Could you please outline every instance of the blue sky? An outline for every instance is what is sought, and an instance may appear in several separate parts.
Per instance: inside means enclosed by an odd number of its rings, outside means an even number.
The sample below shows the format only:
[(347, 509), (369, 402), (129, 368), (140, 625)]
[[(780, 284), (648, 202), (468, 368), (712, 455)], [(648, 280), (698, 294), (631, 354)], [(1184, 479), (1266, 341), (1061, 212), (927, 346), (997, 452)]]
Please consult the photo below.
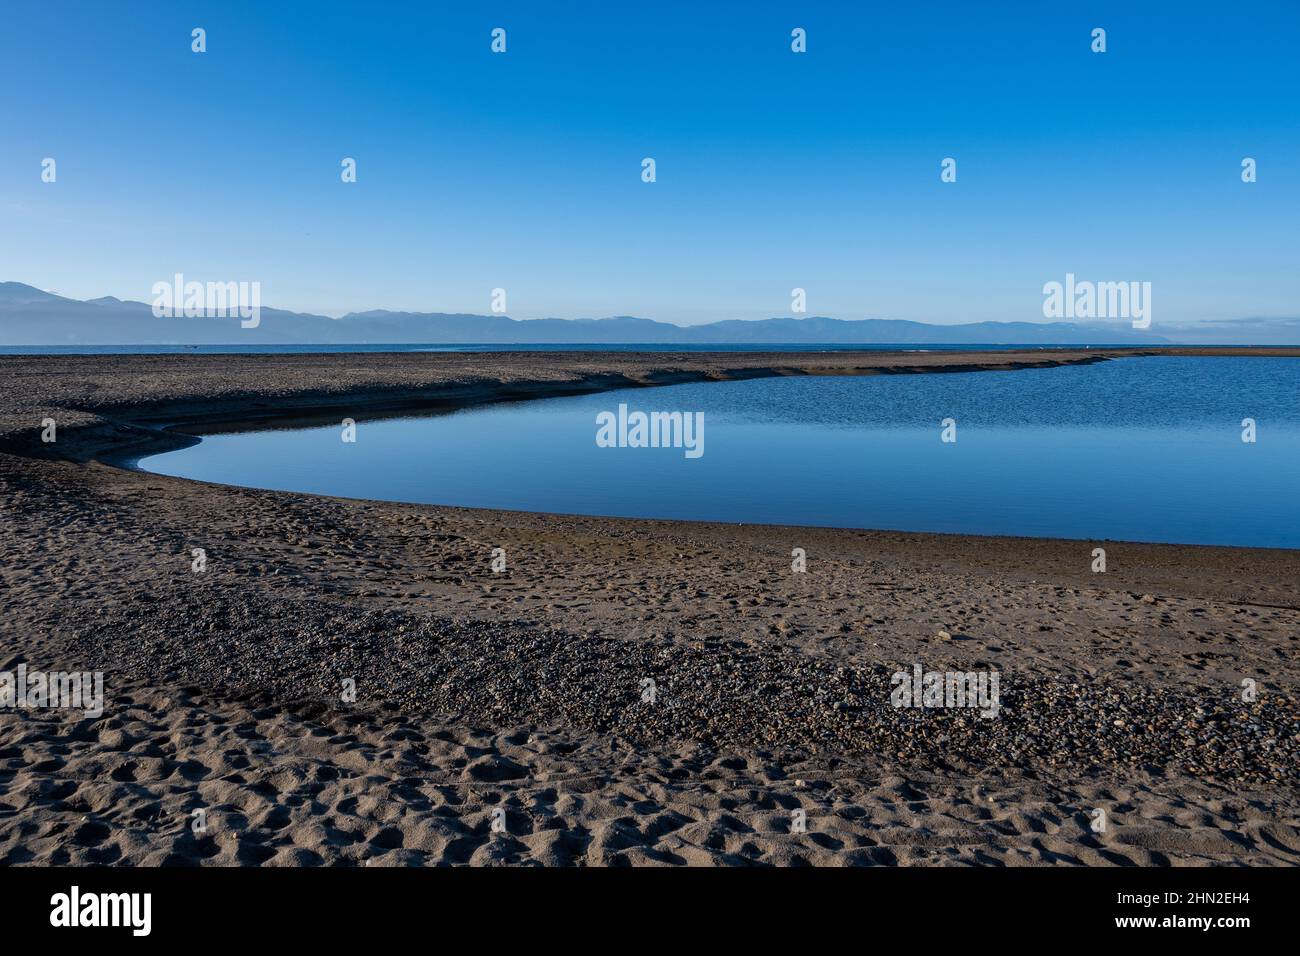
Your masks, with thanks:
[[(180, 271), (192, 280), (260, 280), (264, 304), (331, 314), (369, 308), (488, 312), (492, 288), (505, 287), (513, 317), (638, 315), (681, 323), (790, 314), (790, 289), (806, 288), (809, 314), (931, 321), (1042, 320), (1042, 284), (1072, 272), (1084, 279), (1152, 281), (1155, 323), (1300, 314), (1300, 3), (1003, 3), (607, 3), (400, 4), (5, 1), (0, 44), (0, 276), (81, 298), (109, 294), (148, 301), (152, 284)], [(358, 183), (340, 183), (341, 158), (357, 159)], [(791, 28), (807, 29), (808, 53), (790, 52)], [(958, 182), (940, 183), (942, 158), (958, 159)], [(205, 27), (209, 52), (191, 53), (190, 30)], [(489, 51), (492, 28), (507, 29), (507, 54)], [(1241, 183), (1240, 161), (1256, 158), (1259, 182)], [(42, 158), (57, 159), (58, 182), (40, 182)], [(1107, 29), (1107, 53), (1090, 52), (1092, 28)], [(656, 158), (658, 182), (641, 182), (641, 159)]]

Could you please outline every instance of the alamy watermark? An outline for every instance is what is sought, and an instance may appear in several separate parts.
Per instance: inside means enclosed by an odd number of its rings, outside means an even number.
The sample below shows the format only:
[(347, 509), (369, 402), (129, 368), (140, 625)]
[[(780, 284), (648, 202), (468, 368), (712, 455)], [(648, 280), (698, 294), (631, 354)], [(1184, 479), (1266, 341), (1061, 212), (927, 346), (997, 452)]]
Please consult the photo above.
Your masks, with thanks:
[(246, 329), (259, 327), (260, 323), (261, 295), (260, 281), (212, 282), (185, 281), (183, 274), (176, 273), (171, 282), (159, 281), (152, 286), (153, 315), (158, 318), (240, 318), (240, 326)]
[(87, 718), (99, 718), (103, 712), (103, 672), (29, 671), (25, 663), (19, 663), (15, 671), (0, 671), (0, 708), (31, 709), (57, 708), (80, 709)]
[(891, 704), (896, 708), (919, 708), (976, 709), (982, 718), (995, 718), (1000, 709), (999, 683), (1001, 677), (998, 671), (945, 672), (933, 671), (926, 672), (920, 663), (915, 663), (911, 672), (897, 671), (891, 677)]
[(1066, 273), (1065, 282), (1049, 281), (1041, 288), (1044, 296), (1043, 316), (1050, 319), (1130, 319), (1133, 329), (1148, 329), (1151, 324), (1151, 281), (1094, 282), (1089, 280), (1077, 281), (1074, 273)]
[(49, 921), (51, 926), (57, 928), (71, 928), (86, 927), (95, 928), (114, 927), (129, 928), (135, 937), (150, 936), (151, 924), (152, 894), (147, 892), (83, 892), (74, 884), (67, 893), (56, 893), (50, 897), (51, 910)]
[(619, 404), (617, 412), (603, 411), (596, 415), (597, 432), (595, 440), (599, 448), (683, 448), (687, 459), (700, 458), (704, 452), (704, 412), (660, 411), (651, 412), (635, 411), (629, 412), (627, 404)]

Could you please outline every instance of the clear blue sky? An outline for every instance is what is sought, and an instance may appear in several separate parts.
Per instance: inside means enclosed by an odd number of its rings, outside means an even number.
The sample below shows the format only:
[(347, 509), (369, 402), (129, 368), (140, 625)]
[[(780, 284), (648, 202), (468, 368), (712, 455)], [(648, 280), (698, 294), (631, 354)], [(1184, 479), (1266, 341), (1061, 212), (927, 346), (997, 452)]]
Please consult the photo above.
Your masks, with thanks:
[[(106, 294), (148, 300), (152, 284), (179, 271), (194, 280), (260, 280), (265, 304), (332, 314), (369, 308), (488, 312), (491, 288), (506, 287), (513, 317), (637, 315), (682, 323), (790, 314), (790, 288), (807, 288), (809, 314), (932, 321), (1041, 320), (1042, 284), (1072, 271), (1083, 279), (1152, 281), (1156, 323), (1300, 313), (1300, 2), (1278, 2), (770, 3), (344, 3), (6, 0), (0, 15), (0, 276), (81, 298)], [(790, 29), (807, 28), (808, 54), (790, 52)], [(357, 159), (359, 183), (340, 183), (342, 157)], [(958, 159), (958, 182), (940, 183), (940, 160)], [(1240, 182), (1242, 157), (1258, 160), (1258, 183)], [(208, 53), (190, 52), (192, 27), (207, 29)], [(508, 53), (492, 55), (489, 32), (507, 29)], [(1090, 52), (1090, 30), (1107, 29), (1108, 53)], [(57, 159), (58, 183), (40, 182), (40, 161)], [(655, 157), (659, 182), (642, 184), (640, 161)]]

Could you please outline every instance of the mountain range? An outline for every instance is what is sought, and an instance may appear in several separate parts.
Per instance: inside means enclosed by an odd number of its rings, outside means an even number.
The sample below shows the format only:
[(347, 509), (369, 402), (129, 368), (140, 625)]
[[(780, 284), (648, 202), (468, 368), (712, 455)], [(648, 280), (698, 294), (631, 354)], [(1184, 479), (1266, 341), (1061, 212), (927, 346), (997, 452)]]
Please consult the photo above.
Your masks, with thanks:
[(19, 282), (0, 282), (0, 346), (362, 344), (526, 345), (570, 344), (725, 345), (1019, 344), (1032, 345), (1089, 344), (1242, 344), (1271, 345), (1300, 343), (1300, 318), (1239, 320), (1202, 325), (1158, 326), (1158, 330), (1133, 330), (1127, 322), (981, 322), (945, 325), (886, 319), (845, 320), (823, 317), (727, 320), (686, 327), (628, 315), (598, 319), (557, 319), (515, 320), (503, 315), (396, 312), (381, 310), (350, 313), (338, 318), (262, 307), (257, 328), (241, 328), (238, 318), (156, 318), (150, 304), (107, 296), (83, 301), (59, 296)]

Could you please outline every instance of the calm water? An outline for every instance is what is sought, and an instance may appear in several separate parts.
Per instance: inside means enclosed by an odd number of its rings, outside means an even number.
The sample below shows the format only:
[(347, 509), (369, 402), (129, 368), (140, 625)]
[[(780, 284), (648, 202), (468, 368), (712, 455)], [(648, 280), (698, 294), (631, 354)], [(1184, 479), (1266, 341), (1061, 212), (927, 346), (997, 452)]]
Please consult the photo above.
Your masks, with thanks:
[[(838, 378), (792, 378), (673, 386), (495, 406), (424, 418), (360, 423), (355, 444), (343, 443), (338, 426), (207, 437), (197, 446), (142, 461), (145, 470), (226, 483), (354, 497), (567, 513), (1100, 539), (1300, 547), (1300, 359), (1153, 357), (1043, 370)], [(704, 412), (704, 455), (690, 460), (680, 448), (603, 448), (596, 446), (596, 415), (624, 403), (632, 410)], [(941, 442), (941, 419), (957, 421), (957, 442)], [(1242, 419), (1257, 420), (1258, 441), (1242, 442)]]

